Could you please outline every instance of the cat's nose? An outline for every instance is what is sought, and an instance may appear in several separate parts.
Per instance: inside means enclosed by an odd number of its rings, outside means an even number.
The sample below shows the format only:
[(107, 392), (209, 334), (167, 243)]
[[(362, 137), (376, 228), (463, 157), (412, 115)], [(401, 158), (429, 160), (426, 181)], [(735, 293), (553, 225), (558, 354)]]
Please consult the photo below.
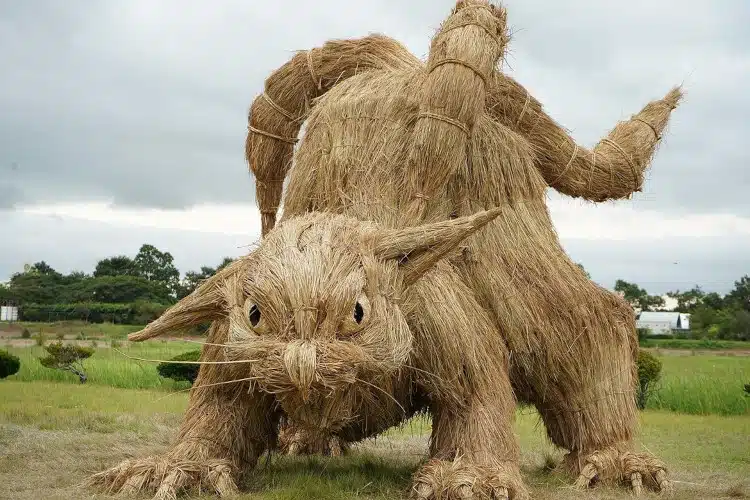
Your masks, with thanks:
[(287, 345), (285, 349), (283, 359), (286, 370), (291, 381), (300, 391), (305, 400), (315, 378), (317, 366), (317, 351), (314, 343), (304, 340), (294, 340)]
[(294, 324), (297, 336), (303, 340), (309, 340), (313, 338), (318, 325), (321, 319), (321, 311), (318, 307), (312, 306), (303, 306), (297, 308), (294, 312)]

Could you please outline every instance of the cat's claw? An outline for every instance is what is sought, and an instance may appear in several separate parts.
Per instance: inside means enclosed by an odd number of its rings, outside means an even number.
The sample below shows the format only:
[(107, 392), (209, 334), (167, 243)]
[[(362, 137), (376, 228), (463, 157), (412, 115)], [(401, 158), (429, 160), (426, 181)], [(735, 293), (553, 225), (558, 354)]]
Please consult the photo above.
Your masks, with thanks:
[(417, 474), (415, 478), (411, 496), (412, 500), (524, 500), (528, 498), (528, 494), (522, 483), (520, 474), (516, 468), (512, 473), (503, 468), (475, 465), (460, 458), (453, 461), (432, 460), (423, 466)]
[(612, 447), (585, 455), (582, 461), (578, 460), (575, 455), (568, 455), (565, 460), (569, 468), (575, 469), (581, 467), (574, 486), (579, 489), (588, 489), (596, 480), (610, 481), (614, 480), (628, 485), (635, 495), (641, 495), (645, 489), (665, 494), (673, 493), (673, 483), (668, 477), (665, 464), (650, 454), (621, 451), (615, 447)]
[(114, 467), (92, 476), (88, 481), (89, 485), (111, 494), (121, 494), (134, 495), (145, 492), (154, 493), (153, 500), (174, 500), (181, 490), (197, 487), (214, 490), (220, 497), (227, 497), (236, 494), (238, 490), (232, 477), (230, 465), (225, 460), (212, 460), (199, 462), (187, 460), (183, 461), (158, 456), (125, 461)]

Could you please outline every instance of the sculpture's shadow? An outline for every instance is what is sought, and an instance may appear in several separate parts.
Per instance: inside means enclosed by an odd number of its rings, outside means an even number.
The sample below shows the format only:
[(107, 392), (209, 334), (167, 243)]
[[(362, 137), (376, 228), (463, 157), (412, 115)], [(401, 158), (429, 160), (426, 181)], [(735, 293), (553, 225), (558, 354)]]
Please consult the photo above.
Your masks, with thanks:
[(277, 454), (263, 456), (254, 471), (248, 474), (241, 486), (242, 493), (249, 494), (262, 492), (277, 493), (283, 498), (318, 499), (349, 499), (363, 496), (367, 498), (398, 498), (407, 494), (411, 483), (412, 477), (424, 455), (410, 455), (401, 458), (387, 457), (360, 451), (354, 451), (342, 457), (306, 456), (288, 456)]

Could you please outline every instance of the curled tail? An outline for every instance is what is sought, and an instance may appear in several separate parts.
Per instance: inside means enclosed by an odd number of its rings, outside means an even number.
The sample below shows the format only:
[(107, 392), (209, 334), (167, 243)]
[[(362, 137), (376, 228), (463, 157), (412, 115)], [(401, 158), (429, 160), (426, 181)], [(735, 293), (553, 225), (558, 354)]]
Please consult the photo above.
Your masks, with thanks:
[(645, 172), (652, 160), (673, 112), (679, 105), (684, 95), (681, 87), (674, 87), (661, 99), (649, 102), (640, 111), (628, 120), (619, 123), (591, 150), (579, 145), (564, 128), (552, 119), (543, 109), (542, 105), (520, 84), (507, 75), (496, 73), (487, 95), (487, 111), (492, 118), (527, 138), (536, 151), (535, 165), (549, 186), (564, 194), (596, 202), (626, 198), (633, 193), (641, 190)]
[(467, 144), (475, 122), (485, 109), (486, 93), (498, 62), (503, 57), (508, 40), (505, 9), (491, 4), (486, 0), (460, 0), (432, 40), (426, 70), (428, 74), (425, 82), (407, 167), (408, 176), (405, 201), (409, 204), (403, 214), (408, 222), (422, 219), (428, 200), (466, 160)]
[(373, 69), (413, 67), (415, 58), (402, 44), (384, 35), (374, 34), (359, 39), (337, 40), (328, 41), (320, 47), (298, 53), (266, 79), (264, 92), (253, 100), (249, 114), (245, 153), (250, 168), (256, 179), (256, 196), (262, 219), (262, 236), (274, 227), (281, 198), (284, 179), (291, 164), (294, 145), (301, 127), (310, 111), (312, 100), (322, 95), (338, 83), (358, 73)]

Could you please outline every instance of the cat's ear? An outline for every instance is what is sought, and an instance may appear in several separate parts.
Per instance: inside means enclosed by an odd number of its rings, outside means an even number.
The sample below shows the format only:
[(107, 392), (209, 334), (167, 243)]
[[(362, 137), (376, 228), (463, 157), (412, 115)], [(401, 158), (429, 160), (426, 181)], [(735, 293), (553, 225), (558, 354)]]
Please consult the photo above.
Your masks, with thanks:
[(435, 264), (459, 246), (461, 242), (493, 220), (501, 213), (501, 208), (494, 208), (468, 216), (396, 230), (377, 230), (373, 236), (374, 250), (376, 256), (383, 260), (397, 259), (404, 274), (404, 283), (408, 286), (416, 281)]
[(203, 323), (218, 319), (226, 314), (227, 306), (227, 298), (231, 292), (226, 288), (235, 282), (239, 287), (239, 278), (248, 272), (249, 261), (246, 256), (228, 265), (206, 280), (191, 293), (169, 308), (160, 316), (141, 330), (128, 335), (128, 341), (143, 341), (170, 332), (179, 331)]

